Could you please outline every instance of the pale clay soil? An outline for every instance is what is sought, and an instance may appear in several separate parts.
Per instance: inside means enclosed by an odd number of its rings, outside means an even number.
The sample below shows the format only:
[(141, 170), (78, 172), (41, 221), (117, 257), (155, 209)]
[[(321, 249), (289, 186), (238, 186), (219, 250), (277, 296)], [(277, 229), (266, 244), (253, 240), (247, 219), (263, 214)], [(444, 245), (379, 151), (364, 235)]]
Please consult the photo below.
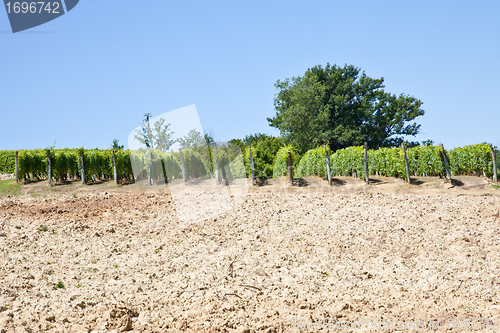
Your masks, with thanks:
[[(343, 321), (361, 319), (399, 321), (484, 317), (500, 318), (500, 189), (493, 189), (485, 178), (459, 177), (450, 184), (438, 178), (418, 178), (411, 187), (402, 181), (378, 177), (371, 186), (352, 178), (336, 178), (332, 188), (319, 179), (309, 178), (293, 187), (284, 186), (285, 180), (273, 180), (263, 186), (250, 189), (242, 204), (216, 217), (197, 223), (179, 224), (170, 192), (155, 186), (146, 190), (129, 185), (120, 187), (108, 183), (89, 186), (74, 184), (49, 188), (46, 182), (24, 185), (19, 196), (0, 196), (0, 332), (11, 332), (297, 332), (291, 321), (320, 321), (325, 318)], [(215, 195), (209, 191), (183, 194), (185, 202), (200, 206)], [(65, 288), (55, 287), (60, 280)], [(438, 331), (447, 329), (443, 322)]]
[(15, 179), (15, 174), (0, 174), (0, 181), (12, 179)]

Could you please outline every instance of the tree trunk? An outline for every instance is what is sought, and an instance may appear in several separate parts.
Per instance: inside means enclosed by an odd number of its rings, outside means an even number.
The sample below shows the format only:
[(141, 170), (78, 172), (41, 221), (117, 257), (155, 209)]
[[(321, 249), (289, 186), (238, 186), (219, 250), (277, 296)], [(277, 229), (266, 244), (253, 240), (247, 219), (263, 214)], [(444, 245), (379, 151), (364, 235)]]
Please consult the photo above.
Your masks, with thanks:
[(148, 186), (152, 185), (152, 168), (153, 162), (152, 157), (152, 153), (150, 150), (149, 159), (149, 165), (148, 182)]

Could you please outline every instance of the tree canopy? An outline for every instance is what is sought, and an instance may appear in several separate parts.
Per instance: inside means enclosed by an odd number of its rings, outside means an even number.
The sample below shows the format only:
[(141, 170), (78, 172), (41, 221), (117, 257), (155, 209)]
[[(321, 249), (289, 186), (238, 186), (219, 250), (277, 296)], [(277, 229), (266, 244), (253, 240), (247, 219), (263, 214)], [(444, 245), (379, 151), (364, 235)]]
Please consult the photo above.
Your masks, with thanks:
[(178, 138), (177, 142), (180, 144), (181, 148), (192, 148), (200, 146), (206, 146), (211, 138), (207, 136), (203, 136), (200, 132), (195, 129), (191, 129), (186, 136), (182, 138)]
[(111, 149), (116, 150), (122, 150), (124, 149), (124, 145), (120, 145), (118, 139), (114, 139), (112, 143)]
[(145, 113), (143, 123), (142, 121), (141, 129), (136, 131), (134, 138), (144, 145), (148, 148), (154, 149), (158, 149), (162, 151), (167, 151), (176, 141), (173, 137), (174, 133), (170, 128), (171, 124), (165, 124), (165, 119), (161, 118), (154, 123), (152, 128), (150, 123), (151, 117), (151, 113)]
[(414, 97), (402, 94), (398, 96), (384, 92), (384, 78), (374, 79), (369, 77), (357, 67), (348, 64), (343, 67), (327, 64), (324, 68), (320, 65), (308, 69), (304, 76), (278, 81), (275, 85), (278, 91), (274, 100), (276, 113), (275, 117), (267, 119), (271, 126), (278, 128), (286, 141), (297, 145), (304, 151), (327, 143), (334, 150), (367, 142), (371, 148), (398, 146), (405, 140), (405, 136), (413, 136), (418, 134), (420, 125), (411, 121), (425, 113), (421, 108), (422, 102)]

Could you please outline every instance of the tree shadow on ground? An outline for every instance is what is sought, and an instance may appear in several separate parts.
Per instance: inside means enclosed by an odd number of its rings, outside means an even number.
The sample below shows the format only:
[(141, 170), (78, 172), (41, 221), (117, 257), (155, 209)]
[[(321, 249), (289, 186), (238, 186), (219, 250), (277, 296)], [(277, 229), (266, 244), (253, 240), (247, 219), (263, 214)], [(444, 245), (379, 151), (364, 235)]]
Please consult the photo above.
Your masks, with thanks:
[(345, 185), (346, 183), (346, 181), (336, 178), (332, 178), (332, 185), (334, 186), (338, 186)]
[(304, 187), (310, 185), (310, 183), (304, 179), (302, 178), (295, 178), (297, 179), (293, 179), (293, 185), (299, 187)]
[(100, 180), (96, 180), (98, 181), (87, 182), (86, 185), (90, 186), (99, 185), (104, 183), (104, 181)]
[(256, 185), (261, 186), (266, 186), (271, 185), (268, 180), (268, 178), (256, 178), (255, 183)]
[(420, 180), (416, 179), (411, 179), (410, 177), (410, 184), (412, 185), (416, 185), (418, 186), (424, 184), (424, 182)]

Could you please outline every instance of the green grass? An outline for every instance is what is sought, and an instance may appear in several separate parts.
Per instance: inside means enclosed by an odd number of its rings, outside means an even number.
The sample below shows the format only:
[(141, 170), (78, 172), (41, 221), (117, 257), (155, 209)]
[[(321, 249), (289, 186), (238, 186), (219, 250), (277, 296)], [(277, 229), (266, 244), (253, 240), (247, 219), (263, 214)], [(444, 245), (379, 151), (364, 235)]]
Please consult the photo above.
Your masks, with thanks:
[(18, 184), (15, 183), (15, 180), (11, 179), (9, 180), (0, 181), (0, 196), (3, 195), (16, 195), (20, 194), (20, 192), (22, 185)]
[(496, 184), (492, 184), (491, 187), (497, 189), (499, 189), (500, 187), (500, 185)]
[(40, 231), (44, 232), (48, 230), (48, 227), (45, 225), (41, 225), (36, 229), (39, 231)]

